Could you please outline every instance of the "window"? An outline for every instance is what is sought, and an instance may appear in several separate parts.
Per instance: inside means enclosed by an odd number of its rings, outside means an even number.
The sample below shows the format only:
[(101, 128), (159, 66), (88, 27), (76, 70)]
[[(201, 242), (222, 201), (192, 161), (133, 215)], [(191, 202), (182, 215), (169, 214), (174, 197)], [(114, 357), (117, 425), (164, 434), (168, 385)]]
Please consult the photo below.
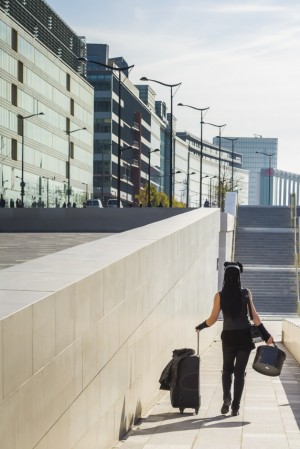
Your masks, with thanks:
[(95, 132), (98, 133), (110, 133), (111, 131), (111, 119), (96, 119), (95, 122)]
[(111, 140), (102, 140), (96, 139), (94, 142), (94, 150), (95, 154), (110, 153), (111, 151), (112, 145)]
[(17, 141), (16, 139), (12, 139), (11, 154), (11, 159), (17, 161)]
[(71, 78), (69, 73), (67, 73), (66, 76), (66, 87), (67, 91), (69, 91), (70, 93), (71, 85)]
[(24, 69), (23, 63), (20, 61), (18, 61), (18, 81), (22, 83), (23, 83)]
[(13, 106), (18, 106), (18, 102), (17, 99), (18, 93), (17, 86), (14, 84), (12, 84), (11, 87), (11, 101)]
[(70, 119), (68, 118), (66, 118), (66, 130), (69, 134), (70, 130)]
[(72, 142), (70, 142), (70, 158), (73, 159), (74, 159), (74, 143)]
[(109, 98), (104, 98), (100, 100), (100, 99), (95, 100), (94, 105), (94, 111), (97, 112), (111, 112), (111, 99)]
[(11, 41), (12, 49), (17, 52), (18, 50), (18, 34), (17, 32), (13, 27), (11, 31), (12, 32), (11, 37)]
[(24, 121), (22, 117), (20, 116), (18, 116), (18, 122), (17, 126), (18, 130), (18, 135), (20, 135), (21, 136), (23, 132), (23, 121)]
[(71, 98), (70, 101), (70, 113), (73, 117), (74, 115), (74, 99)]

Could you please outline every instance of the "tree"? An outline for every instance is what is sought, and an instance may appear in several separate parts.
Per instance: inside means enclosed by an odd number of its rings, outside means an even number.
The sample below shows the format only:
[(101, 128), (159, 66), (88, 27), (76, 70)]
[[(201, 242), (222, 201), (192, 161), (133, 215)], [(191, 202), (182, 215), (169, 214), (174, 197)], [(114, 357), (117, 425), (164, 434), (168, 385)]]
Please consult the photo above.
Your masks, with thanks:
[[(150, 202), (152, 207), (158, 207), (161, 203), (163, 207), (169, 207), (169, 197), (163, 192), (158, 192), (155, 186), (151, 184), (150, 187)], [(138, 203), (143, 205), (143, 207), (147, 207), (148, 205), (148, 184), (145, 184), (145, 185), (141, 187), (140, 192), (135, 197), (138, 202)], [(186, 207), (183, 203), (173, 199), (173, 207)]]
[(224, 211), (225, 205), (225, 200), (226, 192), (228, 192), (237, 191), (239, 187), (241, 182), (241, 178), (239, 179), (234, 178), (234, 184), (232, 190), (232, 174), (231, 169), (230, 169), (226, 166), (224, 166), (223, 171), (221, 169), (220, 178), (220, 183), (218, 183), (215, 187), (215, 195), (218, 199), (219, 197), (219, 192), (220, 194), (220, 205), (221, 211)]

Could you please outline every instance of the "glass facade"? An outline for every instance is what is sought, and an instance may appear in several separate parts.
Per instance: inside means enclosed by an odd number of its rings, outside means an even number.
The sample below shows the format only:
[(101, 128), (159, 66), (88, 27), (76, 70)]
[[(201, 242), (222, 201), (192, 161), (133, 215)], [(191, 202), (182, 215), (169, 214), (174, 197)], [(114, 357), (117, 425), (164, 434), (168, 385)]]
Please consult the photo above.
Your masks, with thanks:
[[(146, 183), (148, 176), (148, 159), (149, 152), (152, 148), (151, 139), (151, 125), (150, 112), (144, 103), (140, 100), (138, 89), (130, 82), (125, 69), (125, 74), (121, 72), (121, 85), (119, 85), (119, 72), (103, 68), (103, 66), (92, 63), (87, 63), (87, 79), (93, 85), (95, 90), (94, 111), (95, 115), (94, 122), (94, 194), (95, 198), (100, 198), (105, 207), (109, 198), (117, 197), (118, 191), (118, 166), (119, 136), (121, 146), (120, 169), (120, 197), (123, 204), (131, 205), (136, 202), (135, 196), (139, 193), (141, 186)], [(94, 61), (114, 67), (118, 64), (126, 65), (124, 58), (108, 60), (108, 46), (100, 44), (87, 44), (88, 60)], [(121, 116), (119, 122), (119, 101), (121, 110)], [(121, 98), (119, 98), (119, 88), (120, 86)]]
[[(249, 175), (248, 171), (243, 169), (241, 154), (235, 152), (233, 158), (230, 146), (230, 150), (221, 146), (221, 152), (219, 149), (219, 138), (212, 143), (202, 140), (202, 191), (201, 204), (203, 205), (206, 199), (213, 206), (217, 206), (218, 202), (218, 196), (219, 174), (220, 176), (220, 183), (226, 183), (226, 189), (231, 190), (232, 180), (233, 178), (233, 189), (238, 192), (238, 204), (248, 204), (248, 182)], [(200, 199), (200, 174), (201, 152), (201, 138), (186, 132), (177, 132), (177, 137), (185, 142), (188, 146), (190, 156), (185, 158), (186, 163), (185, 173), (190, 173), (194, 172), (196, 173), (185, 178), (189, 180), (189, 200), (188, 202), (191, 207), (199, 207)]]
[[(22, 179), (25, 184), (23, 195), (24, 207), (39, 206), (58, 207), (68, 200), (81, 206), (86, 196), (86, 188), (84, 184), (88, 184), (88, 191), (92, 192), (93, 148), (93, 110), (94, 96), (93, 88), (60, 58), (58, 58), (22, 27), (0, 9), (0, 113), (1, 117), (0, 128), (0, 191), (6, 202), (6, 207), (22, 198)], [(38, 21), (40, 8), (34, 12)], [(34, 4), (45, 3), (36, 0)], [(72, 191), (67, 192), (69, 184)]]
[[(234, 142), (234, 150), (242, 155), (242, 160), (243, 168), (249, 170), (249, 205), (262, 205), (262, 198), (264, 198), (263, 203), (264, 205), (267, 194), (265, 191), (261, 196), (260, 187), (268, 190), (269, 182), (260, 184), (261, 174), (261, 169), (273, 169), (277, 168), (278, 138), (271, 138), (255, 137), (251, 138), (245, 137), (233, 137), (221, 138), (221, 144), (223, 148), (231, 148), (231, 143), (229, 139), (235, 138), (239, 139)], [(214, 144), (219, 140), (214, 137)]]

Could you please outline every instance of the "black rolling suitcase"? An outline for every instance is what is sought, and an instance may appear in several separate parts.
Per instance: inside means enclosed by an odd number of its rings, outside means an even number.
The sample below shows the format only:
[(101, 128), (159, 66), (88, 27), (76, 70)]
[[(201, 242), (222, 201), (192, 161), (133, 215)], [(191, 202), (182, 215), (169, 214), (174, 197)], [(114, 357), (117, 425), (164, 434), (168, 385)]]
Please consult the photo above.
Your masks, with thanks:
[(197, 354), (191, 355), (184, 358), (178, 363), (176, 379), (175, 383), (171, 385), (170, 392), (171, 403), (174, 408), (179, 408), (181, 415), (187, 407), (195, 410), (195, 414), (198, 414), (201, 402), (200, 391), (200, 368), (199, 345), (199, 332), (197, 332)]

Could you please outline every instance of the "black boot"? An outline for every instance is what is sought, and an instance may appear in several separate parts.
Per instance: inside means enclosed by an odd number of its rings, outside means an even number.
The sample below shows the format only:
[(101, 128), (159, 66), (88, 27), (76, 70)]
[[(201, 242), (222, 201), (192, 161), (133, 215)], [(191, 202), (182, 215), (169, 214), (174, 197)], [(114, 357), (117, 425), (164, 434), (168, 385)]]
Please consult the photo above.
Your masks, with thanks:
[(221, 409), (221, 414), (227, 414), (229, 412), (229, 408), (231, 404), (231, 399), (229, 398), (225, 398), (227, 399), (224, 399), (223, 405)]
[(239, 414), (239, 409), (236, 409), (232, 408), (231, 415), (232, 416), (238, 416)]

